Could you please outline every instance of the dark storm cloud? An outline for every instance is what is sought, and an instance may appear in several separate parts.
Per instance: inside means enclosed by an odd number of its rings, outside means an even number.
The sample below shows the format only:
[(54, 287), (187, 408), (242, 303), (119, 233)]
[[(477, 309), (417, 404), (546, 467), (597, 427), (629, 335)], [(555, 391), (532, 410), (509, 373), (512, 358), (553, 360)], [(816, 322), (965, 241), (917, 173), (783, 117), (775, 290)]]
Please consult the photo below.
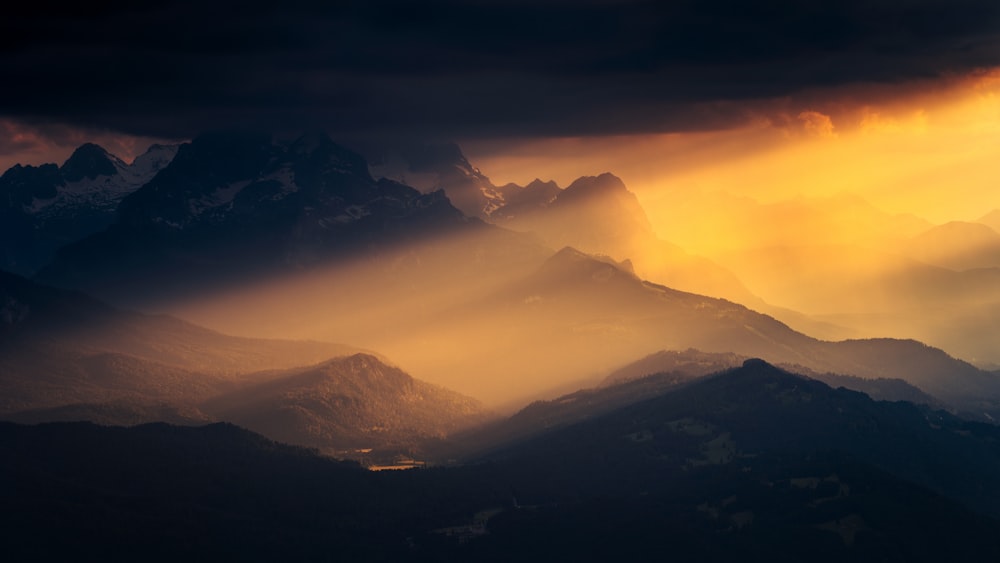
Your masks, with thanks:
[(346, 135), (375, 133), (458, 136), (610, 133), (714, 127), (740, 118), (739, 101), (790, 95), (807, 88), (870, 82), (894, 84), (1000, 64), (1000, 4), (992, 0), (843, 1), (823, 2), (704, 0), (685, 2), (639, 1), (518, 1), (214, 2), (100, 2), (73, 9), (35, 3), (9, 11), (0, 21), (0, 115), (111, 128), (135, 134), (181, 136), (210, 127), (252, 124), (276, 129), (321, 126)]

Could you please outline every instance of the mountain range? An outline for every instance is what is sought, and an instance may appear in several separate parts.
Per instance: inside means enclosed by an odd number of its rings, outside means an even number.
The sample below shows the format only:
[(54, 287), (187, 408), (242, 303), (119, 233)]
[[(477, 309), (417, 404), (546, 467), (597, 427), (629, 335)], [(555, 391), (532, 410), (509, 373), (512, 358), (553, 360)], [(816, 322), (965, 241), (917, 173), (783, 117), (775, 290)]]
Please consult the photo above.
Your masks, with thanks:
[(108, 424), (134, 424), (157, 421), (191, 424), (225, 420), (241, 423), (273, 438), (359, 456), (355, 450), (381, 448), (375, 455), (391, 456), (402, 452), (415, 453), (418, 438), (443, 438), (448, 432), (480, 423), (489, 415), (476, 401), (419, 381), (356, 347), (322, 342), (255, 339), (229, 336), (173, 318), (122, 311), (78, 293), (42, 286), (11, 274), (0, 274), (0, 297), (4, 313), (0, 327), (0, 418), (17, 421), (90, 420)]
[[(0, 537), (15, 558), (136, 559), (563, 560), (649, 559), (926, 561), (1000, 556), (1000, 452), (1000, 372), (983, 370), (950, 354), (965, 349), (978, 361), (991, 340), (1000, 244), (990, 218), (934, 226), (910, 216), (888, 216), (855, 197), (765, 205), (720, 199), (735, 228), (747, 230), (743, 247), (715, 248), (706, 259), (660, 238), (635, 194), (613, 173), (581, 177), (563, 188), (551, 181), (496, 186), (453, 145), (414, 145), (383, 151), (371, 162), (319, 132), (288, 139), (253, 131), (220, 131), (174, 147), (156, 146), (128, 165), (95, 145), (82, 145), (62, 166), (14, 167), (0, 178), (5, 257), (0, 274), (0, 419), (0, 473), (7, 483)], [(911, 333), (888, 331), (871, 337), (827, 340), (791, 327), (850, 333), (861, 316), (919, 320)], [(798, 246), (755, 224), (797, 214), (785, 227), (802, 231)], [(961, 325), (944, 350), (904, 336), (940, 334)], [(869, 241), (852, 234), (845, 216), (874, 233)], [(364, 467), (417, 466), (412, 471), (368, 472)]]
[(323, 134), (309, 135), (290, 141), (275, 141), (269, 134), (222, 132), (203, 135), (179, 147), (176, 157), (154, 178), (121, 201), (118, 220), (107, 229), (64, 248), (56, 259), (38, 274), (39, 279), (59, 285), (70, 286), (129, 303), (147, 305), (155, 299), (165, 300), (253, 279), (261, 279), (314, 266), (332, 258), (374, 253), (396, 241), (424, 238), (454, 229), (461, 231), (481, 228), (450, 205), (442, 192), (423, 195), (412, 188), (386, 180), (374, 181), (363, 158), (335, 144)]
[(511, 183), (498, 186), (471, 164), (456, 145), (436, 145), (430, 144), (394, 149), (380, 157), (378, 165), (372, 166), (373, 173), (398, 180), (413, 182), (424, 190), (443, 190), (456, 207), (466, 214), (516, 231), (534, 233), (551, 248), (574, 247), (588, 253), (606, 255), (620, 261), (629, 260), (643, 277), (675, 288), (744, 302), (759, 302), (730, 271), (705, 258), (690, 254), (674, 244), (657, 237), (635, 194), (617, 177), (610, 173), (580, 177), (563, 189), (552, 181), (544, 182), (537, 179), (524, 186)]
[[(759, 357), (819, 373), (903, 379), (949, 405), (980, 417), (992, 412), (997, 390), (990, 375), (915, 342), (861, 340), (834, 344), (816, 340), (734, 302), (711, 298), (646, 281), (627, 249), (657, 241), (636, 197), (612, 174), (581, 178), (565, 189), (539, 181), (526, 188), (507, 186), (487, 217), (523, 222), (538, 238), (464, 216), (440, 190), (423, 193), (385, 178), (374, 180), (368, 162), (319, 133), (281, 141), (267, 134), (230, 131), (206, 134), (178, 147), (176, 157), (147, 183), (123, 199), (114, 225), (61, 250), (55, 261), (39, 273), (37, 279), (90, 292), (119, 304), (172, 312), (228, 333), (341, 342), (387, 354), (423, 379), (507, 406), (547, 391), (551, 397), (597, 381), (615, 368), (658, 350), (699, 350)], [(407, 152), (411, 170), (441, 178), (465, 178), (482, 189), (491, 183), (453, 145)], [(549, 245), (573, 239), (613, 257), (605, 259), (567, 247), (554, 253)], [(653, 252), (683, 272), (698, 271), (672, 253)], [(542, 372), (550, 388), (509, 383), (536, 381)], [(761, 259), (759, 263), (778, 273), (782, 269)], [(818, 292), (825, 284), (815, 280), (810, 289)], [(519, 201), (514, 194), (541, 193)], [(313, 358), (298, 365), (312, 364), (327, 358)]]
[(0, 175), (0, 193), (5, 194), (0, 203), (0, 269), (26, 275), (32, 274), (52, 260), (57, 249), (103, 230), (115, 222), (117, 209), (121, 200), (148, 182), (172, 160), (178, 149), (176, 145), (153, 145), (129, 165), (94, 143), (82, 144), (61, 166), (49, 163), (38, 166), (14, 166)]
[(856, 195), (842, 193), (835, 196), (762, 203), (749, 198), (721, 193), (679, 193), (661, 215), (659, 226), (666, 236), (711, 259), (733, 273), (752, 293), (771, 307), (745, 301), (747, 305), (773, 315), (808, 333), (830, 339), (875, 337), (889, 334), (923, 341), (984, 367), (1000, 362), (990, 335), (997, 328), (993, 320), (998, 309), (997, 231), (982, 220), (935, 225), (911, 215), (886, 213)]

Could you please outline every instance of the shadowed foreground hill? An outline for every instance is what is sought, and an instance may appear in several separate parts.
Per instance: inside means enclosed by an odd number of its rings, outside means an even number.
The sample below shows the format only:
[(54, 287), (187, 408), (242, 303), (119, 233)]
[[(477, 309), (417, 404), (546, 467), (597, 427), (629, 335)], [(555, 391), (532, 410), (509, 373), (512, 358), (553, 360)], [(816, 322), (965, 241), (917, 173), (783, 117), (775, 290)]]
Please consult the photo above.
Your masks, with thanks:
[[(657, 380), (668, 378), (687, 380), (737, 367), (750, 358), (730, 353), (708, 353), (693, 349), (682, 351), (663, 350), (647, 356), (615, 371), (602, 382), (601, 387), (609, 387), (642, 378)], [(867, 378), (829, 373), (820, 373), (799, 365), (780, 365), (785, 369), (821, 381), (834, 388), (843, 387), (864, 393), (877, 400), (904, 401), (935, 406), (941, 404), (939, 400), (901, 379), (880, 377)], [(890, 366), (888, 361), (883, 371), (888, 374), (906, 372), (905, 366)], [(947, 366), (938, 366), (942, 373), (947, 373)], [(908, 344), (904, 343), (902, 347), (906, 348)]]
[[(627, 473), (655, 467), (748, 464), (760, 456), (837, 452), (933, 489), (995, 515), (1000, 515), (1000, 451), (996, 447), (1000, 432), (996, 426), (972, 422), (906, 402), (875, 401), (861, 393), (841, 388), (835, 390), (823, 383), (776, 368), (760, 360), (747, 360), (743, 366), (700, 379), (665, 394), (512, 447), (498, 457), (557, 459), (564, 467), (612, 464)], [(575, 473), (585, 479), (609, 472), (597, 470)], [(676, 446), (684, 441), (694, 449)]]
[(370, 524), (359, 529), (356, 518), (371, 522), (376, 507), (361, 502), (373, 492), (372, 475), (353, 464), (332, 462), (303, 449), (281, 445), (231, 425), (219, 424), (197, 428), (181, 428), (158, 424), (127, 428), (105, 428), (86, 423), (52, 424), (29, 427), (0, 423), (0, 474), (5, 482), (19, 485), (3, 491), (4, 508), (0, 530), (8, 560), (108, 560), (112, 561), (307, 560), (334, 553), (348, 560), (385, 560), (387, 555), (405, 553), (401, 539), (389, 522), (384, 530)]
[(227, 424), (188, 429), (159, 425), (120, 429), (81, 424), (52, 424), (33, 427), (0, 424), (0, 478), (19, 486), (5, 489), (0, 538), (14, 559), (135, 560), (246, 560), (457, 561), (644, 560), (719, 561), (890, 561), (995, 560), (1000, 554), (1000, 524), (940, 495), (963, 500), (985, 512), (999, 515), (997, 429), (901, 403), (875, 402), (858, 393), (833, 389), (755, 360), (661, 396), (508, 448), (473, 466), (375, 473), (272, 442)]
[[(584, 421), (673, 391), (698, 379), (741, 366), (749, 358), (729, 353), (708, 353), (690, 349), (683, 351), (659, 351), (612, 372), (598, 387), (584, 389), (549, 400), (535, 401), (508, 418), (455, 435), (450, 445), (456, 452), (450, 457), (464, 457), (473, 456), (539, 434)], [(877, 400), (906, 401), (921, 405), (941, 406), (940, 401), (899, 379), (868, 379), (827, 373), (819, 374), (798, 365), (786, 368), (836, 388), (841, 387), (862, 392)]]

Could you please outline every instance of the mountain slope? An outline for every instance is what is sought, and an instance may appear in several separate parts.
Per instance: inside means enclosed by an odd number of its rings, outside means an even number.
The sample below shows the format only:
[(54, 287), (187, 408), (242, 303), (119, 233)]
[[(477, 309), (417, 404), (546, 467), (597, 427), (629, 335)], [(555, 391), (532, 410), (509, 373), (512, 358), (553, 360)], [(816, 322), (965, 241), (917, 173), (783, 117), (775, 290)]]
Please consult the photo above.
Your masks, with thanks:
[(914, 338), (942, 348), (952, 354), (977, 363), (986, 363), (1000, 359), (991, 336), (997, 332), (995, 312), (1000, 309), (1000, 269), (993, 268), (956, 271), (923, 263), (898, 253), (864, 244), (854, 245), (825, 245), (802, 242), (795, 245), (735, 251), (716, 258), (737, 273), (750, 289), (769, 302), (786, 306), (814, 317), (857, 330), (857, 336), (869, 337), (889, 334), (904, 338)]
[[(997, 486), (1000, 453), (994, 445), (1000, 433), (995, 426), (968, 422), (940, 411), (933, 411), (906, 403), (877, 402), (860, 393), (842, 389), (834, 390), (822, 383), (781, 370), (759, 360), (748, 360), (740, 367), (696, 381), (655, 398), (626, 407), (602, 417), (554, 432), (494, 454), (499, 459), (534, 459), (559, 460), (558, 465), (614, 464), (624, 471), (641, 473), (659, 465), (665, 469), (672, 464), (698, 466), (754, 464), (754, 456), (839, 452), (959, 500), (979, 510), (995, 515), (1000, 514), (1000, 490)], [(596, 471), (575, 476), (583, 483), (604, 473)]]
[(1000, 232), (1000, 209), (994, 209), (976, 221), (976, 222), (987, 225), (995, 231)]
[(674, 244), (658, 238), (635, 194), (628, 189), (621, 179), (608, 172), (597, 176), (585, 176), (577, 179), (564, 189), (537, 181), (523, 188), (509, 188), (508, 197), (510, 203), (494, 211), (489, 218), (495, 223), (516, 230), (536, 233), (553, 248), (570, 246), (588, 253), (606, 255), (618, 260), (630, 260), (643, 278), (678, 289), (725, 298), (742, 303), (755, 303), (760, 300), (749, 292), (732, 273), (703, 257), (690, 254)]
[(751, 361), (732, 371), (518, 445), (474, 465), (413, 471), (371, 473), (272, 442), (227, 424), (185, 429), (156, 424), (127, 429), (80, 424), (51, 424), (32, 427), (0, 424), (0, 476), (19, 485), (6, 492), (0, 536), (14, 558), (133, 560), (200, 560), (225, 556), (248, 560), (345, 558), (354, 561), (552, 561), (646, 560), (665, 556), (696, 561), (893, 561), (990, 560), (1000, 557), (1000, 523), (953, 500), (959, 498), (988, 513), (997, 513), (997, 428), (972, 424), (905, 404), (880, 403)]
[(223, 556), (254, 562), (286, 558), (305, 560), (327, 556), (332, 552), (352, 560), (385, 560), (406, 554), (405, 542), (393, 532), (390, 518), (384, 531), (369, 523), (377, 519), (362, 502), (377, 492), (368, 473), (354, 464), (334, 462), (298, 448), (278, 444), (232, 425), (218, 424), (197, 428), (181, 428), (158, 424), (127, 428), (98, 427), (92, 424), (46, 424), (29, 428), (0, 422), (0, 476), (19, 486), (3, 496), (6, 510), (0, 515), (0, 535), (12, 559), (135, 561), (204, 561)]
[[(451, 445), (456, 452), (452, 457), (468, 457), (562, 427), (594, 418), (615, 410), (663, 395), (702, 378), (739, 367), (750, 358), (730, 353), (708, 353), (689, 349), (684, 351), (662, 351), (652, 354), (614, 371), (596, 387), (584, 389), (549, 400), (535, 401), (506, 419), (496, 421), (460, 434), (454, 438)], [(925, 405), (941, 406), (942, 402), (900, 379), (870, 379), (826, 373), (820, 374), (801, 366), (787, 366), (788, 369), (835, 388), (841, 387), (862, 392), (877, 400), (904, 401)]]
[(478, 402), (454, 392), (416, 380), (397, 368), (386, 365), (370, 354), (357, 354), (311, 366), (269, 375), (266, 382), (222, 395), (202, 405), (203, 410), (221, 419), (233, 422), (277, 440), (338, 451), (372, 449), (382, 450), (408, 448), (413, 456), (423, 441), (443, 438), (456, 431), (483, 422), (488, 416)]
[(721, 297), (747, 304), (758, 301), (731, 273), (705, 258), (689, 254), (676, 245), (657, 238), (635, 194), (628, 190), (620, 179), (610, 173), (580, 177), (564, 189), (552, 181), (546, 182), (536, 179), (524, 187), (511, 183), (499, 187), (470, 163), (458, 146), (426, 144), (369, 151), (378, 154), (372, 167), (373, 174), (416, 186), (423, 191), (444, 190), (451, 202), (464, 213), (519, 232), (534, 233), (553, 249), (571, 245), (588, 253), (608, 255), (619, 261), (631, 260), (643, 277), (675, 288)]
[(422, 144), (408, 143), (398, 146), (377, 150), (378, 156), (372, 159), (371, 171), (374, 176), (389, 179), (415, 187), (426, 193), (437, 190), (443, 190), (452, 204), (466, 215), (486, 220), (499, 208), (505, 205), (511, 193), (515, 191), (511, 186), (496, 186), (477, 168), (470, 164), (458, 146), (454, 144)]
[(920, 234), (906, 242), (904, 250), (911, 257), (922, 262), (958, 271), (962, 271), (980, 268), (1000, 268), (1000, 233), (985, 224), (955, 221), (936, 226)]
[[(552, 386), (551, 397), (598, 382), (597, 378), (652, 352), (665, 349), (682, 350), (693, 348), (709, 353), (725, 353), (762, 358), (774, 363), (804, 366), (817, 374), (832, 373), (872, 379), (899, 378), (956, 407), (982, 417), (985, 411), (995, 416), (1000, 384), (996, 377), (916, 341), (883, 339), (825, 342), (801, 334), (772, 318), (731, 302), (683, 292), (646, 282), (618, 264), (567, 248), (555, 254), (535, 273), (509, 285), (503, 291), (439, 319), (406, 348), (392, 352), (419, 374), (426, 364), (417, 357), (417, 346), (437, 345), (430, 335), (471, 347), (468, 361), (450, 358), (459, 373), (491, 374), (497, 380), (486, 391), (495, 396), (508, 392), (511, 385), (532, 386), (541, 373)], [(455, 378), (441, 383), (464, 392), (472, 383)], [(584, 382), (581, 377), (590, 375), (595, 380)]]
[(388, 180), (373, 180), (362, 157), (335, 144), (323, 134), (306, 135), (290, 142), (275, 141), (267, 134), (238, 132), (206, 133), (181, 146), (174, 160), (153, 180), (121, 201), (120, 220), (107, 230), (62, 250), (54, 264), (39, 273), (39, 279), (62, 286), (78, 288), (119, 303), (145, 304), (237, 285), (312, 268), (336, 258), (370, 256), (398, 244), (459, 231), (472, 236), (485, 226), (465, 217), (439, 192), (427, 194)]
[[(680, 376), (682, 380), (688, 380), (738, 367), (749, 358), (729, 353), (707, 353), (692, 349), (682, 351), (662, 351), (654, 353), (621, 368), (612, 373), (601, 383), (602, 387), (612, 386), (643, 378), (654, 380), (666, 377), (672, 378)], [(941, 406), (941, 401), (899, 378), (871, 377), (867, 378), (831, 373), (820, 373), (801, 365), (788, 365), (780, 367), (825, 383), (834, 388), (842, 387), (864, 393), (877, 400), (908, 401), (918, 404)], [(892, 369), (886, 369), (884, 373), (907, 373), (909, 366), (899, 365)], [(940, 366), (941, 373), (947, 373), (952, 366)]]
[(226, 388), (240, 375), (269, 368), (281, 368), (312, 363), (359, 350), (348, 346), (318, 342), (269, 340), (232, 337), (165, 316), (154, 316), (119, 310), (81, 294), (43, 286), (12, 274), (0, 272), (0, 385), (3, 389), (0, 411), (4, 413), (71, 404), (128, 400), (189, 403), (217, 393)]
[(0, 265), (1, 269), (29, 275), (50, 261), (59, 247), (75, 242), (112, 224), (116, 218), (116, 209), (122, 199), (149, 181), (171, 161), (177, 151), (177, 146), (154, 145), (128, 165), (99, 146), (88, 142), (76, 149), (63, 165), (15, 166), (0, 176)]
[(633, 249), (639, 239), (652, 238), (652, 228), (635, 195), (627, 189), (622, 181), (612, 174), (606, 173), (601, 175), (581, 177), (564, 189), (559, 191), (551, 201), (531, 209), (522, 209), (517, 213), (502, 208), (494, 213), (505, 226), (519, 230), (538, 232), (555, 247), (574, 246), (595, 253), (607, 254), (619, 259), (630, 258), (629, 254), (622, 255), (626, 249)]

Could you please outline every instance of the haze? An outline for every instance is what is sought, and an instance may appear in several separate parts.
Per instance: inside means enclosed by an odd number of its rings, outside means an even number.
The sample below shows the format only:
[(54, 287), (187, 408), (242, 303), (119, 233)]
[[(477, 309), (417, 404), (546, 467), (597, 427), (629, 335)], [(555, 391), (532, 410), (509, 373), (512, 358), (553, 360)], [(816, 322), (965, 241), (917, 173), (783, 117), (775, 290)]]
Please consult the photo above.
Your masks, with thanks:
[[(180, 142), (206, 131), (259, 127), (285, 140), (316, 128), (368, 158), (375, 174), (399, 148), (455, 142), (469, 161), (438, 165), (470, 171), (452, 187), (438, 169), (419, 170), (412, 158), (395, 178), (429, 191), (441, 187), (464, 214), (531, 237), (514, 243), (490, 232), (436, 235), (433, 241), (400, 240), (371, 254), (243, 276), (224, 284), (144, 296), (96, 283), (86, 288), (117, 304), (174, 315), (238, 335), (328, 340), (374, 350), (421, 378), (466, 392), (492, 404), (514, 405), (555, 389), (572, 389), (642, 355), (685, 342), (665, 342), (663, 333), (636, 328), (655, 319), (620, 314), (589, 301), (604, 290), (545, 309), (546, 292), (570, 291), (539, 274), (563, 247), (609, 258), (618, 272), (676, 290), (725, 299), (772, 316), (809, 336), (832, 339), (885, 336), (918, 339), (983, 367), (1000, 363), (995, 341), (1000, 264), (995, 167), (1000, 114), (995, 5), (985, 2), (923, 3), (900, 15), (896, 3), (741, 9), (720, 2), (666, 6), (640, 1), (623, 3), (429, 3), (420, 10), (390, 1), (341, 9), (249, 7), (221, 35), (214, 20), (190, 16), (185, 6), (138, 7), (89, 15), (68, 11), (55, 19), (31, 6), (16, 10), (5, 25), (14, 47), (3, 69), (16, 87), (2, 93), (0, 164), (62, 162), (83, 139), (96, 140), (128, 162), (152, 142)], [(506, 184), (553, 180), (566, 190), (580, 177), (591, 177), (607, 199), (584, 197), (545, 209), (521, 206), (497, 217), (473, 207), (486, 193), (461, 187), (465, 181), (497, 194)], [(161, 30), (161, 22), (187, 22), (187, 48), (176, 45)], [(141, 70), (141, 79), (125, 80), (114, 68)], [(55, 75), (74, 82), (71, 88), (53, 83)]]

